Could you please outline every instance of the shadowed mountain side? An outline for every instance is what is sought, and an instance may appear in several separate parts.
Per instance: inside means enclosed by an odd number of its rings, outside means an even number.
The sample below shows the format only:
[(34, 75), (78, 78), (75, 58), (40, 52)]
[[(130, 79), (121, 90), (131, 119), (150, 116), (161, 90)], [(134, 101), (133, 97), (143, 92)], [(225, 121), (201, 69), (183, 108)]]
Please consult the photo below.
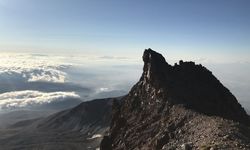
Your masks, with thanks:
[(109, 133), (104, 138), (101, 144), (101, 149), (106, 150), (151, 149), (201, 149), (205, 147), (205, 149), (242, 149), (240, 148), (250, 149), (250, 129), (244, 125), (249, 125), (250, 121), (249, 117), (230, 91), (221, 84), (211, 72), (201, 65), (197, 65), (193, 62), (181, 62), (172, 66), (167, 63), (162, 55), (150, 49), (144, 51), (143, 59), (144, 63), (143, 72), (139, 82), (132, 88), (128, 95), (124, 97), (121, 104), (114, 102), (111, 125)]
[(7, 113), (1, 114), (0, 115), (0, 128), (4, 128), (16, 123), (24, 120), (28, 120), (38, 118), (45, 117), (50, 115), (54, 113), (56, 112), (54, 111), (45, 110), (47, 111), (41, 111), (35, 110), (37, 111), (25, 110), (21, 110), (19, 111), (15, 111)]
[(106, 99), (99, 99), (81, 103), (81, 104), (75, 107), (74, 108), (59, 112), (50, 116), (45, 119), (40, 123), (39, 122), (38, 128), (43, 129), (52, 129), (61, 130), (59, 129), (66, 130), (81, 130), (85, 129), (81, 127), (86, 126), (108, 126), (110, 122), (111, 109), (112, 103), (115, 98), (108, 98)]
[[(165, 60), (163, 56), (149, 49), (145, 51), (143, 56), (144, 66), (144, 71), (142, 76), (140, 80), (131, 92), (138, 92), (144, 89), (152, 93), (152, 96), (160, 96), (161, 99), (165, 99), (172, 104), (182, 104), (189, 108), (199, 112), (204, 113), (208, 115), (214, 115), (242, 122), (249, 124), (249, 116), (247, 116), (245, 111), (238, 102), (237, 100), (228, 89), (224, 87), (221, 83), (211, 72), (201, 65), (197, 65), (193, 62), (185, 62), (181, 61), (173, 66), (169, 65)], [(149, 91), (151, 86), (153, 91)]]
[(15, 124), (6, 129), (0, 130), (1, 135), (0, 140), (1, 150), (15, 150), (13, 149), (26, 150), (41, 149), (45, 150), (62, 149), (60, 150), (77, 149), (83, 149), (94, 150), (99, 147), (100, 142), (104, 133), (108, 128), (110, 123), (111, 115), (111, 108), (113, 100), (118, 100), (121, 98), (109, 98), (107, 99), (100, 99), (81, 103), (81, 104), (71, 109), (65, 110), (54, 114), (44, 118), (22, 121)]

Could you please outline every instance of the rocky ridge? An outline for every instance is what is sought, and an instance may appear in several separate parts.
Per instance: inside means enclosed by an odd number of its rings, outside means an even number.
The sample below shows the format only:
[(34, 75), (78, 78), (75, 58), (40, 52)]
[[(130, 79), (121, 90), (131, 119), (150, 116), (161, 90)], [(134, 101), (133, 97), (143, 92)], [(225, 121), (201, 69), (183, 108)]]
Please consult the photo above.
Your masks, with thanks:
[(193, 62), (185, 62), (181, 61), (173, 66), (169, 65), (162, 55), (150, 49), (146, 49), (143, 55), (144, 66), (142, 75), (139, 81), (131, 90), (127, 96), (122, 99), (122, 103), (114, 102), (113, 107), (113, 114), (109, 131), (102, 141), (100, 149), (107, 150), (153, 149), (230, 149), (250, 149), (250, 131), (249, 129), (250, 121), (249, 117), (233, 95), (228, 89), (224, 87), (216, 77), (211, 72), (201, 65), (197, 65)]

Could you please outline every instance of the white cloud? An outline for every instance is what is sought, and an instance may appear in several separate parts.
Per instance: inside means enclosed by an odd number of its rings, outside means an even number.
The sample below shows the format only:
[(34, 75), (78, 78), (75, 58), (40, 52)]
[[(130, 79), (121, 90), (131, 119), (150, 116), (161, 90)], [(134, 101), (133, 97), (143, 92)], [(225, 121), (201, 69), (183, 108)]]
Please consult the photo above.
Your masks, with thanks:
[(27, 81), (30, 82), (40, 81), (51, 82), (55, 82), (62, 83), (66, 81), (67, 74), (63, 70), (71, 66), (71, 64), (64, 62), (63, 62), (61, 57), (56, 57), (39, 55), (25, 54), (1, 54), (0, 65), (0, 77), (5, 75), (8, 74), (9, 76), (14, 75), (18, 75), (18, 74)]
[(80, 98), (80, 96), (73, 92), (52, 92), (48, 93), (36, 91), (27, 90), (25, 91), (17, 91), (0, 94), (0, 110), (11, 109), (15, 109), (29, 107), (40, 105), (47, 104), (54, 102), (62, 101), (69, 98)]
[[(49, 68), (45, 68), (47, 69), (37, 69), (31, 70), (27, 72), (24, 73), (24, 77), (27, 77), (28, 76), (28, 81), (31, 82), (41, 81), (52, 82), (56, 82), (61, 83), (65, 82), (66, 78), (66, 74), (67, 75), (65, 72), (55, 69)], [(28, 75), (26, 75), (27, 73)]]
[(101, 92), (106, 91), (108, 91), (110, 89), (108, 88), (103, 87), (101, 88), (100, 89)]

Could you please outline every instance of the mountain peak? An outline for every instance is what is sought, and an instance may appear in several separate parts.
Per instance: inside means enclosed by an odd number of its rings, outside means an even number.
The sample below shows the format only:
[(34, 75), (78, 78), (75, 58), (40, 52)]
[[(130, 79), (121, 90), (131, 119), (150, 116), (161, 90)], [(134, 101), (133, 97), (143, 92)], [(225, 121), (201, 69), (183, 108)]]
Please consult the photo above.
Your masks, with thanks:
[(137, 93), (136, 95), (140, 95), (138, 93), (144, 93), (143, 91), (147, 92), (147, 96), (148, 95), (152, 96), (149, 100), (152, 107), (154, 107), (152, 97), (154, 97), (157, 101), (161, 100), (163, 104), (167, 103), (172, 105), (177, 104), (183, 105), (187, 108), (203, 113), (207, 115), (214, 115), (223, 117), (229, 119), (235, 120), (241, 122), (249, 123), (249, 118), (244, 110), (230, 91), (222, 85), (220, 81), (207, 69), (201, 65), (196, 65), (193, 61), (185, 62), (181, 60), (173, 66), (170, 65), (166, 62), (164, 57), (160, 54), (156, 52), (151, 49), (145, 49), (143, 56), (144, 65), (143, 69), (143, 73), (140, 80), (137, 84), (137, 89), (135, 90), (131, 89), (131, 93)]
[(143, 57), (142, 57), (144, 62), (143, 73), (140, 81), (147, 83), (152, 84), (156, 83), (157, 81), (164, 80), (164, 78), (162, 78), (164, 73), (167, 69), (171, 69), (171, 67), (166, 61), (164, 57), (160, 54), (156, 52), (149, 48), (150, 49), (145, 49), (144, 54), (143, 52)]
[[(230, 91), (222, 85), (220, 81), (207, 69), (201, 65), (197, 65), (193, 62), (187, 62), (181, 61), (173, 66), (169, 65), (162, 55), (150, 49), (146, 49), (142, 57), (144, 62), (143, 72), (139, 81), (131, 90), (128, 95), (123, 98), (121, 104), (113, 105), (113, 114), (111, 123), (109, 136), (105, 137), (101, 145), (102, 149), (163, 149), (165, 145), (171, 145), (173, 141), (175, 146), (181, 141), (187, 141), (193, 138), (194, 134), (205, 136), (211, 132), (201, 131), (201, 129), (211, 128), (213, 130), (209, 125), (212, 120), (220, 124), (229, 124), (224, 119), (249, 125), (249, 117)], [(218, 131), (213, 131), (214, 136), (202, 139), (199, 141), (210, 141), (221, 137), (217, 137)], [(199, 147), (201, 143), (192, 140), (195, 148)], [(203, 123), (199, 129), (194, 128), (198, 123)], [(214, 124), (213, 128), (221, 128)], [(192, 122), (196, 122), (194, 125)]]
[(160, 54), (150, 48), (147, 49), (146, 48), (143, 54), (143, 59), (144, 63), (166, 63), (165, 58)]

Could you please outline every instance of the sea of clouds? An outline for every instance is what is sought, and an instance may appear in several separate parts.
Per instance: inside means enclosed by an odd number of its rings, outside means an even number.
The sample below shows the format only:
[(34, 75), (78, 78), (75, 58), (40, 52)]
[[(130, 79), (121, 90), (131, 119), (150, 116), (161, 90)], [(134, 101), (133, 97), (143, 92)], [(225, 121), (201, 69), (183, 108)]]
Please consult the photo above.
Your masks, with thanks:
[(21, 79), (25, 80), (29, 82), (43, 81), (48, 82), (61, 82), (59, 83), (65, 82), (66, 78), (66, 73), (62, 70), (72, 66), (68, 63), (60, 61), (61, 57), (56, 57), (44, 55), (12, 54), (1, 54), (0, 65), (0, 75), (1, 79), (8, 78), (12, 78), (12, 76), (16, 77), (17, 79)]
[(136, 61), (131, 59), (120, 57), (94, 56), (48, 55), (32, 54), (10, 53), (4, 53), (0, 55), (0, 111), (6, 111), (23, 110), (21, 109), (30, 110), (40, 108), (46, 109), (46, 107), (56, 109), (58, 107), (65, 106), (63, 108), (71, 107), (80, 103), (80, 102), (98, 98), (121, 96), (126, 94), (134, 83), (139, 79), (142, 65)]

